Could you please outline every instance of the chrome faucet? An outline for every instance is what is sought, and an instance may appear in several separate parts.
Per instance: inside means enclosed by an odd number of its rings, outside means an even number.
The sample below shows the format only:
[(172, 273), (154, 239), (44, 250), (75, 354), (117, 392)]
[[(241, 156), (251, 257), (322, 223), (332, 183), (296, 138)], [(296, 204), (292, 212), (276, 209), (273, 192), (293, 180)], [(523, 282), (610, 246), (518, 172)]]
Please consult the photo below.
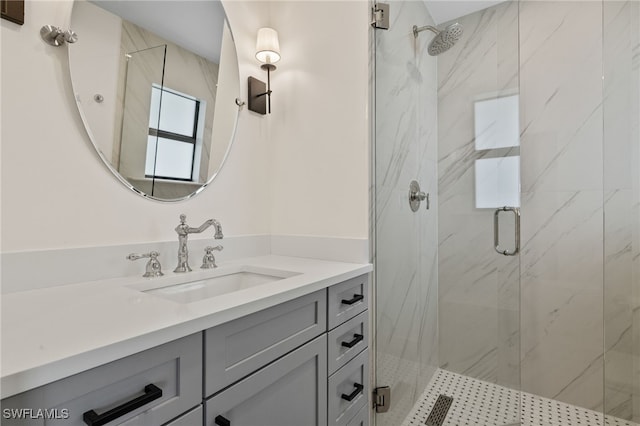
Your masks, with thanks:
[(182, 214), (180, 216), (180, 224), (175, 229), (178, 235), (179, 242), (178, 259), (178, 265), (174, 271), (175, 272), (188, 272), (192, 271), (188, 263), (188, 248), (187, 243), (189, 234), (197, 233), (201, 233), (208, 228), (213, 225), (215, 229), (214, 239), (223, 239), (223, 236), (221, 224), (215, 219), (210, 219), (204, 222), (200, 227), (196, 228), (189, 227), (186, 223), (186, 215)]

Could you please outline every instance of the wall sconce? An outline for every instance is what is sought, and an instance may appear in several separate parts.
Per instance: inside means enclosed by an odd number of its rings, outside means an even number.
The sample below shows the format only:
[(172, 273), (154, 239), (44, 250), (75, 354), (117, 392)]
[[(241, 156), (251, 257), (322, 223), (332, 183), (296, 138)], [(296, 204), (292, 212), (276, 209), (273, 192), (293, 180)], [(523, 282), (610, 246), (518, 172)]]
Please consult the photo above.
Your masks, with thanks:
[(262, 63), (261, 68), (267, 71), (267, 84), (253, 77), (248, 77), (248, 109), (263, 115), (267, 113), (267, 103), (268, 105), (268, 113), (271, 114), (271, 105), (270, 98), (272, 92), (270, 86), (270, 73), (276, 69), (275, 63), (280, 60), (280, 52), (278, 36), (277, 32), (271, 28), (260, 28), (258, 33), (255, 58)]

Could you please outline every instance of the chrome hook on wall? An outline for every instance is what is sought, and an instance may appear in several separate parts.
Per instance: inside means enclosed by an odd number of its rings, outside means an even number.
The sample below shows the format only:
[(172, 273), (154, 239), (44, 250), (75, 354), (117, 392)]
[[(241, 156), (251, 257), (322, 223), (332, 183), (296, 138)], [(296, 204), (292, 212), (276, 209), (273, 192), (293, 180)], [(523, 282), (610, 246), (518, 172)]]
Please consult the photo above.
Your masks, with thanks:
[(75, 43), (78, 39), (78, 35), (73, 31), (69, 29), (65, 31), (58, 27), (50, 25), (44, 25), (40, 30), (40, 34), (43, 40), (48, 44), (55, 46), (62, 46), (65, 42), (70, 43)]

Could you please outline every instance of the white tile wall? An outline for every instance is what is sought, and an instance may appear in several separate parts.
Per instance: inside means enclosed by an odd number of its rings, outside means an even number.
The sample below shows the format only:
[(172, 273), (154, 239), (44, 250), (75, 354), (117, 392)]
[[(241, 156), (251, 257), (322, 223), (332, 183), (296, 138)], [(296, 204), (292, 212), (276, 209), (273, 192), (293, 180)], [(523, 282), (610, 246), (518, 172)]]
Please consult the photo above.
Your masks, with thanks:
[[(443, 368), (489, 381), (516, 385), (519, 381), (518, 361), (519, 343), (518, 326), (519, 272), (517, 259), (499, 255), (493, 249), (493, 209), (475, 207), (484, 200), (477, 197), (475, 167), (477, 161), (493, 161), (497, 157), (518, 155), (519, 147), (503, 148), (498, 151), (478, 150), (476, 146), (476, 122), (475, 109), (477, 102), (517, 94), (518, 86), (518, 3), (509, 2), (457, 19), (464, 29), (464, 38), (449, 51), (438, 56), (438, 166), (439, 228), (438, 232), (439, 310), (439, 342), (440, 364)], [(509, 229), (509, 215), (502, 215), (502, 228)], [(513, 245), (513, 236), (505, 235), (503, 243)]]
[[(466, 29), (463, 42), (438, 58), (439, 90), (439, 237), (440, 365), (453, 371), (492, 382), (517, 384), (519, 352), (521, 348), (522, 387), (526, 391), (629, 419), (640, 414), (640, 343), (638, 297), (640, 290), (639, 257), (640, 139), (638, 135), (639, 70), (638, 48), (639, 4), (631, 1), (594, 2), (548, 1), (511, 2), (458, 19)], [(519, 70), (521, 148), (497, 154), (521, 155), (522, 251), (518, 262), (501, 265), (492, 250), (492, 212), (475, 210), (473, 162), (483, 155), (474, 150), (473, 104), (488, 93), (501, 94), (518, 87)]]

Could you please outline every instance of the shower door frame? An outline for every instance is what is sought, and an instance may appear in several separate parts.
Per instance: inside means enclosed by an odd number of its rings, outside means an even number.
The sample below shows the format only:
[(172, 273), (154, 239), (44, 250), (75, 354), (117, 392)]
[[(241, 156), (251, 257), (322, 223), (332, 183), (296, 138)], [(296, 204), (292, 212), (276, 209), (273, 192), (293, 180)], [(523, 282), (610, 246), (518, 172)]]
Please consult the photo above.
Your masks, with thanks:
[[(378, 320), (381, 313), (379, 304), (384, 302), (380, 297), (378, 277), (380, 266), (378, 257), (380, 253), (377, 246), (380, 241), (377, 226), (378, 213), (376, 209), (378, 200), (377, 195), (376, 162), (379, 158), (376, 153), (378, 140), (376, 114), (376, 100), (380, 100), (380, 94), (377, 87), (378, 70), (377, 53), (378, 46), (376, 33), (386, 31), (371, 28), (370, 37), (370, 92), (370, 109), (371, 113), (370, 138), (371, 143), (370, 148), (371, 163), (370, 176), (372, 184), (370, 192), (370, 213), (371, 226), (370, 239), (372, 258), (374, 265), (374, 272), (372, 276), (372, 299), (371, 320), (376, 326), (371, 328), (371, 342), (375, 349), (372, 353), (372, 382), (377, 386), (384, 386), (389, 384), (384, 381), (379, 373), (381, 366), (379, 358), (379, 350), (382, 343), (378, 334)], [(397, 394), (391, 388), (391, 407), (398, 403)], [(437, 185), (435, 189), (436, 196), (432, 193), (432, 203), (438, 204)], [(391, 18), (394, 18), (394, 8), (398, 8), (398, 3), (391, 3)], [(373, 409), (372, 424), (377, 424), (378, 416)], [(516, 318), (518, 330), (520, 326), (519, 304), (517, 309), (518, 317)], [(486, 225), (493, 234), (492, 218)], [(519, 373), (518, 380), (515, 386), (519, 396)], [(515, 420), (519, 420), (521, 411), (517, 411)], [(514, 253), (518, 263), (519, 272), (519, 253)], [(373, 11), (375, 2), (371, 1), (370, 6)], [(516, 240), (519, 240), (519, 228), (516, 235)], [(518, 281), (518, 305), (519, 301), (519, 279)], [(519, 69), (518, 72), (518, 92), (519, 90)], [(517, 356), (519, 362), (519, 343)], [(493, 251), (494, 247), (490, 245), (489, 249)], [(392, 26), (396, 19), (391, 19)], [(509, 149), (503, 154), (508, 155)], [(518, 0), (511, 0), (517, 4)], [(492, 209), (491, 215), (496, 211)], [(508, 425), (517, 424), (509, 422)], [(439, 305), (436, 309), (440, 309)]]

